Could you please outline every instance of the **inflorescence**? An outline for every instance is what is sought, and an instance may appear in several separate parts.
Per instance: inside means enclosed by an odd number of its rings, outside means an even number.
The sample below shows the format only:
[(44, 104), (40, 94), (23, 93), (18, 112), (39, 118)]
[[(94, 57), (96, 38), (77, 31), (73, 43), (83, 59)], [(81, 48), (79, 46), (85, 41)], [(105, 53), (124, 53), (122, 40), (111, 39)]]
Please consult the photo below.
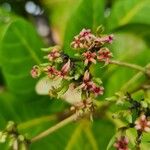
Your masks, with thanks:
[[(44, 75), (46, 75), (49, 79), (54, 81), (59, 79), (60, 86), (57, 87), (59, 88), (53, 87), (50, 91), (50, 96), (58, 97), (63, 97), (63, 95), (69, 88), (71, 84), (73, 86), (72, 90), (74, 90), (80, 92), (81, 94), (78, 99), (77, 99), (72, 102), (71, 100), (70, 102), (73, 106), (72, 105), (71, 110), (75, 110), (77, 113), (81, 114), (84, 112), (92, 112), (94, 107), (93, 101), (97, 96), (102, 95), (103, 95), (104, 89), (102, 85), (102, 81), (98, 78), (93, 77), (91, 73), (90, 72), (90, 68), (91, 64), (102, 63), (105, 65), (109, 64), (110, 59), (112, 58), (112, 54), (108, 48), (107, 45), (112, 43), (113, 39), (113, 35), (103, 35), (93, 34), (90, 29), (82, 29), (82, 31), (77, 35), (74, 38), (70, 45), (73, 50), (74, 48), (75, 52), (75, 58), (70, 58), (68, 55), (64, 54), (63, 50), (58, 46), (54, 46), (49, 48), (43, 49), (42, 50), (46, 52), (47, 52), (47, 54), (44, 58), (48, 60), (46, 63), (34, 66), (31, 71), (32, 78), (36, 78), (43, 74)], [(59, 96), (58, 95), (59, 92)]]

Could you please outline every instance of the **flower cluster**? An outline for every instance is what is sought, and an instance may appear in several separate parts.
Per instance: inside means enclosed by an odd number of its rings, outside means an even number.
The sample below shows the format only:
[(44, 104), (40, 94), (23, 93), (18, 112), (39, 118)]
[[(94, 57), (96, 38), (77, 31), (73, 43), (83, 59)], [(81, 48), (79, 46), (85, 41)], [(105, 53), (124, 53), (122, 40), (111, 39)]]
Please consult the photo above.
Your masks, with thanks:
[[(134, 100), (128, 92), (124, 100), (127, 100), (122, 103), (122, 104), (127, 105), (128, 109), (122, 111), (122, 115), (121, 112), (119, 118), (124, 118), (128, 123), (127, 125), (120, 128), (119, 128), (118, 132), (119, 131), (124, 134), (125, 133), (127, 134), (126, 130), (127, 130), (132, 128), (136, 130), (137, 136), (135, 142), (135, 146), (138, 150), (140, 147), (140, 143), (141, 145), (143, 133), (149, 133), (150, 131), (150, 107), (149, 103), (145, 100), (143, 99), (139, 101), (140, 100)], [(125, 139), (124, 135), (122, 139), (122, 137), (117, 138), (116, 143), (115, 141), (114, 147), (118, 150), (128, 150), (128, 144), (129, 140), (125, 140), (127, 139), (127, 135)]]
[(85, 113), (89, 112), (93, 113), (95, 107), (91, 99), (89, 98), (87, 99), (86, 99), (80, 102), (75, 103), (75, 105), (70, 108), (71, 110), (72, 111), (76, 111), (74, 112), (78, 115), (76, 116), (80, 116)]
[(102, 95), (104, 90), (105, 89), (101, 86), (95, 85), (97, 84), (93, 82), (90, 77), (90, 74), (87, 69), (84, 74), (82, 84), (80, 85), (80, 89), (81, 87), (84, 91), (88, 92), (92, 92), (95, 96), (95, 97), (99, 95)]
[[(110, 51), (106, 46), (106, 44), (112, 43), (113, 37), (112, 35), (100, 35), (100, 36), (92, 34), (91, 30), (89, 29), (84, 29), (78, 34), (80, 35), (75, 36), (73, 41), (70, 46), (76, 49), (81, 49), (81, 51), (75, 51), (78, 53), (74, 54), (79, 56), (79, 59), (76, 60), (71, 58), (65, 54), (63, 52), (59, 46), (55, 46), (49, 48), (41, 49), (47, 53), (47, 55), (43, 57), (49, 61), (38, 66), (37, 65), (32, 68), (31, 73), (32, 78), (36, 78), (43, 74), (53, 81), (53, 82), (60, 78), (60, 84), (57, 89), (56, 86), (51, 87), (51, 91), (48, 93), (52, 93), (51, 95), (55, 96), (58, 98), (65, 98), (67, 102), (68, 102), (73, 105), (72, 109), (76, 110), (76, 112), (88, 112), (86, 111), (92, 112), (94, 107), (93, 108), (93, 103), (92, 99), (97, 97), (98, 96), (103, 94), (104, 90), (103, 86), (101, 86), (102, 83), (100, 79), (99, 80), (93, 77), (90, 72), (90, 66), (93, 62), (96, 65), (97, 61), (102, 62), (104, 62), (108, 64), (111, 57), (112, 57), (112, 53)], [(81, 91), (80, 93), (78, 92), (79, 97), (78, 100), (74, 100), (67, 98), (68, 94), (71, 97), (71, 95), (67, 93), (68, 90), (71, 84), (72, 86), (72, 95), (74, 95), (75, 95), (73, 92), (77, 93), (77, 91)], [(74, 99), (77, 97), (75, 96), (74, 96)]]
[(16, 124), (14, 122), (10, 121), (9, 121), (6, 127), (3, 131), (0, 132), (0, 143), (5, 143), (6, 141), (7, 140), (9, 144), (9, 148), (15, 150), (27, 150), (29, 145), (29, 141), (22, 135), (18, 133)]
[(72, 48), (77, 49), (82, 49), (85, 51), (82, 54), (82, 55), (84, 59), (84, 64), (87, 65), (90, 63), (94, 63), (95, 65), (96, 61), (102, 62), (106, 62), (104, 63), (108, 64), (111, 57), (112, 57), (112, 53), (110, 51), (107, 47), (104, 46), (107, 44), (111, 44), (113, 40), (113, 35), (101, 36), (96, 36), (90, 32), (92, 31), (88, 29), (84, 29), (79, 33), (80, 34), (75, 36), (73, 42), (71, 44)]

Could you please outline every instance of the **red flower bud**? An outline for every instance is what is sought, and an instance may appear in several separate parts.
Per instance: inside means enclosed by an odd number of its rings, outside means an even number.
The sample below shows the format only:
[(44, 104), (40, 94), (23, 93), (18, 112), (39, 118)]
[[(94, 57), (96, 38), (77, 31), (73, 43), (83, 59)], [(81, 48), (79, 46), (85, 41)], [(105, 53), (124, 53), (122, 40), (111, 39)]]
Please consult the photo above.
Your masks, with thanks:
[(38, 66), (34, 66), (31, 71), (30, 73), (33, 78), (36, 78), (40, 76), (40, 68)]

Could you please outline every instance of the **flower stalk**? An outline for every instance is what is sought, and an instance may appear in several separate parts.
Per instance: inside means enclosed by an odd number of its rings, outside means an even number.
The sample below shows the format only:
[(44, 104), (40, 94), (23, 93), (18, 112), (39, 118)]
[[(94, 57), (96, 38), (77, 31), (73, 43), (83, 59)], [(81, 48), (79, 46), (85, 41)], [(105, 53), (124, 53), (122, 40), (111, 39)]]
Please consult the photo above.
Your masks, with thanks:
[(122, 62), (114, 60), (110, 60), (110, 62), (108, 63), (113, 64), (120, 66), (122, 66), (134, 69), (135, 70), (142, 72), (145, 74), (146, 74), (146, 69), (145, 68), (135, 64), (125, 63), (127, 62)]
[(31, 139), (31, 143), (33, 143), (43, 138), (56, 131), (69, 123), (77, 119), (77, 118), (76, 114), (75, 114), (71, 115), (71, 116), (67, 118), (55, 125), (44, 131), (38, 135), (34, 137)]

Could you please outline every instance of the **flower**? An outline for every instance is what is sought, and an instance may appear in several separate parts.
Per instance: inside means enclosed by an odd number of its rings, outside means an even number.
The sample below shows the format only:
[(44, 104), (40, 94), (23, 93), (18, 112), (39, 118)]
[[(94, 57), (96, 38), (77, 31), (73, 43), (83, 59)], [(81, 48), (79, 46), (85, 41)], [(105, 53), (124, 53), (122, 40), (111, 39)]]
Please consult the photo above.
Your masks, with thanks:
[(66, 76), (70, 69), (70, 64), (71, 66), (70, 58), (67, 63), (65, 63), (61, 69), (60, 73), (59, 71), (59, 76), (63, 77), (64, 78)]
[(59, 73), (59, 71), (54, 68), (56, 67), (52, 66), (48, 66), (42, 70), (44, 70), (45, 73), (46, 71), (46, 74), (50, 77), (52, 77), (56, 75), (56, 77)]
[(99, 95), (103, 95), (104, 91), (104, 88), (101, 86), (97, 86), (93, 84), (93, 87), (91, 89), (92, 92), (94, 93), (95, 97)]
[(79, 34), (79, 35), (81, 39), (81, 40), (85, 41), (89, 43), (91, 43), (91, 40), (95, 38), (96, 37), (92, 34), (90, 29), (82, 29), (82, 30)]
[(84, 64), (87, 65), (88, 65), (89, 62), (91, 62), (95, 64), (96, 64), (96, 59), (95, 61), (96, 53), (95, 52), (91, 53), (93, 52), (88, 51), (82, 54), (85, 59)]
[(92, 100), (90, 98), (86, 98), (88, 99), (85, 99), (81, 101), (74, 104), (75, 105), (70, 107), (72, 108), (69, 108), (73, 111), (77, 111), (76, 112), (78, 115), (82, 115), (83, 112), (92, 112), (94, 108), (94, 106)]
[(92, 43), (95, 39), (96, 37), (92, 34), (90, 29), (82, 29), (82, 30), (79, 34), (75, 36), (73, 42), (71, 44), (72, 47), (76, 49), (79, 48), (84, 49), (85, 48), (89, 48), (92, 44)]
[(89, 90), (93, 87), (94, 83), (90, 80), (90, 75), (88, 70), (86, 70), (83, 77), (83, 82), (80, 86), (80, 88), (82, 88), (84, 90)]
[(108, 36), (104, 36), (96, 39), (97, 42), (104, 43), (110, 43), (111, 44), (113, 40), (113, 35), (106, 35)]
[(142, 114), (135, 122), (135, 126), (136, 130), (142, 131), (145, 132), (150, 132), (150, 122), (144, 114)]
[(80, 48), (84, 48), (84, 43), (82, 42), (80, 37), (79, 36), (75, 36), (73, 42), (71, 43), (71, 47), (76, 48), (74, 49)]
[(117, 138), (115, 143), (114, 144), (115, 149), (116, 147), (116, 150), (129, 150), (128, 145), (129, 141), (127, 137), (123, 136), (122, 136), (118, 138)]
[(109, 63), (110, 59), (112, 56), (112, 54), (108, 48), (101, 48), (98, 52), (97, 58), (99, 61), (103, 61), (107, 63)]
[(36, 78), (40, 76), (40, 70), (39, 66), (33, 66), (32, 71), (31, 69), (30, 73), (33, 78)]
[(104, 90), (105, 89), (101, 86), (96, 86), (96, 85), (90, 78), (90, 74), (88, 70), (86, 70), (83, 77), (83, 81), (81, 85), (80, 84), (80, 88), (84, 89), (82, 90), (87, 90), (94, 93), (95, 96), (102, 95)]
[(56, 48), (55, 48), (47, 55), (47, 59), (48, 57), (49, 61), (53, 61), (54, 60), (60, 56), (60, 53), (58, 49)]

